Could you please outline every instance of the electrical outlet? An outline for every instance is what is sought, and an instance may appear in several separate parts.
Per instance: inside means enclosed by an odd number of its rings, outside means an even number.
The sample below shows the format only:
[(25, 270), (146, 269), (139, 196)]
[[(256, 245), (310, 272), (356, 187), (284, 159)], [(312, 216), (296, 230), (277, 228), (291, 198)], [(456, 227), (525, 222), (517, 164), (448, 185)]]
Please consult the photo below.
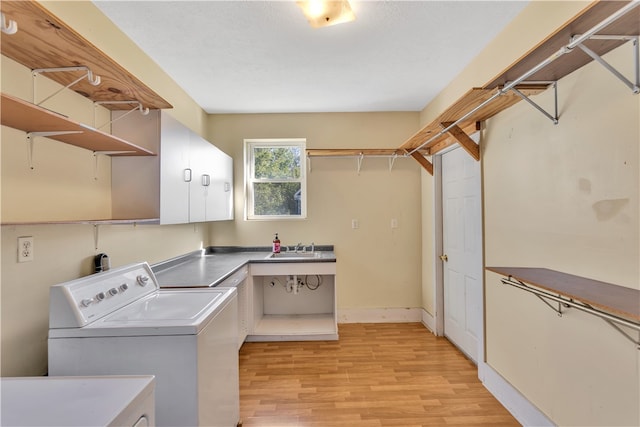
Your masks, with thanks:
[(357, 219), (352, 219), (352, 229), (358, 229), (359, 227), (359, 223)]
[(396, 218), (392, 218), (391, 221), (391, 228), (393, 229), (398, 228), (398, 220)]
[(28, 262), (34, 260), (34, 240), (32, 236), (27, 236), (25, 237), (18, 237), (18, 262)]

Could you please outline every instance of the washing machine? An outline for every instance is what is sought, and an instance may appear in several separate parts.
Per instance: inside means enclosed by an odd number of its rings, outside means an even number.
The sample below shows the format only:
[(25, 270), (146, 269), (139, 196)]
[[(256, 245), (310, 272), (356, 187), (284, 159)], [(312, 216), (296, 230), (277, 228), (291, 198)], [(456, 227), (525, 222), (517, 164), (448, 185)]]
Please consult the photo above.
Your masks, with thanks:
[(145, 262), (117, 268), (53, 286), (50, 290), (50, 322), (48, 344), (49, 376), (103, 375), (154, 375), (156, 380), (155, 398), (156, 408), (156, 426), (205, 426), (228, 427), (236, 426), (239, 421), (239, 377), (237, 343), (237, 297), (235, 288), (200, 288), (176, 291), (161, 289), (150, 266)]

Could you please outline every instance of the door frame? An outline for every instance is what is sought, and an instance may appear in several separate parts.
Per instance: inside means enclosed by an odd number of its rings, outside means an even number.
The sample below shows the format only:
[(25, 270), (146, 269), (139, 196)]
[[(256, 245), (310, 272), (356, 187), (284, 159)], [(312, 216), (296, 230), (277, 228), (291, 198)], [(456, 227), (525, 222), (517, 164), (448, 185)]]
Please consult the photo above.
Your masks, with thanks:
[[(444, 273), (443, 262), (439, 257), (443, 252), (444, 225), (443, 206), (443, 175), (442, 155), (457, 149), (464, 149), (456, 144), (432, 156), (432, 160), (434, 168), (434, 205), (435, 209), (434, 216), (434, 253), (433, 261), (435, 266), (434, 270), (435, 282), (435, 335), (444, 337)], [(483, 369), (486, 361), (484, 335), (485, 337), (485, 315), (484, 311), (485, 289), (484, 271), (480, 274), (481, 284), (481, 290), (480, 313), (482, 324), (479, 330), (477, 353), (476, 357), (479, 374)], [(480, 197), (481, 233), (482, 237), (481, 246), (481, 264), (484, 270), (484, 228), (483, 205), (484, 207), (482, 172), (482, 164), (480, 160)], [(480, 133), (476, 132), (470, 136), (478, 143), (480, 137)]]

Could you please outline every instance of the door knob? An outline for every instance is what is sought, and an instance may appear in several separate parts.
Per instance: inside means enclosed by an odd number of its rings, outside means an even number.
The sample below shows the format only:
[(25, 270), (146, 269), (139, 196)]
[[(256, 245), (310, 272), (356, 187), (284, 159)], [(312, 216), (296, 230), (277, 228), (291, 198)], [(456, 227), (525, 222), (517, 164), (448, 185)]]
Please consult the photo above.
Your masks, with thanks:
[(442, 254), (444, 255), (439, 256), (440, 259), (445, 262), (448, 262), (448, 256), (446, 254)]

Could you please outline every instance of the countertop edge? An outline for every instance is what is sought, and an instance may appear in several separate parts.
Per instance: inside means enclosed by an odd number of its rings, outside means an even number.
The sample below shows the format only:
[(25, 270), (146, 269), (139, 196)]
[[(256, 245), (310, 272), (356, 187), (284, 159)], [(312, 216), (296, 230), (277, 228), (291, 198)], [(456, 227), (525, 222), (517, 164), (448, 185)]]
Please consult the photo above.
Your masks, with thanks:
[(182, 266), (186, 268), (192, 263), (201, 261), (211, 257), (212, 261), (215, 256), (236, 255), (246, 255), (244, 259), (240, 259), (224, 273), (216, 276), (215, 280), (189, 280), (178, 283), (162, 283), (162, 280), (158, 279), (161, 288), (215, 287), (219, 285), (242, 268), (250, 264), (289, 264), (312, 263), (337, 263), (333, 245), (316, 245), (316, 252), (323, 252), (322, 256), (318, 257), (298, 259), (283, 258), (279, 259), (269, 258), (272, 249), (268, 247), (244, 247), (228, 246), (218, 247), (212, 246), (185, 254), (151, 265), (152, 270), (157, 277), (170, 270), (178, 269)]

